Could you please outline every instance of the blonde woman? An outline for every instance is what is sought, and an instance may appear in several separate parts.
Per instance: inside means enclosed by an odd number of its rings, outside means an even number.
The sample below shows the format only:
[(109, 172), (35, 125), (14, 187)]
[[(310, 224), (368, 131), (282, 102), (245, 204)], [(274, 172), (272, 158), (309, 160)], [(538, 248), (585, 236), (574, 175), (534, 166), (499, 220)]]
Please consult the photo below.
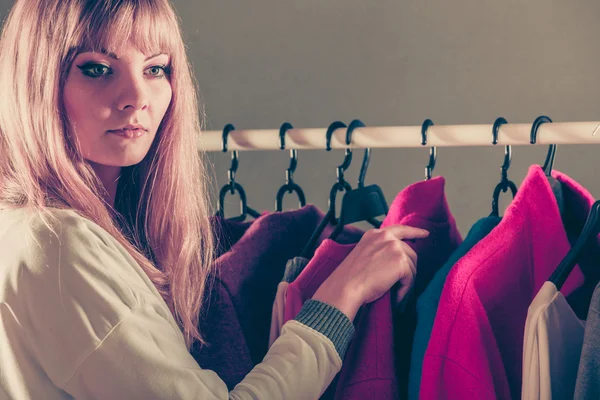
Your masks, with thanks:
[(213, 254), (207, 190), (209, 180), (197, 149), (201, 126), (196, 84), (186, 53), (177, 16), (167, 0), (16, 0), (3, 26), (0, 47), (0, 399), (317, 399), (340, 369), (353, 329), (352, 322), (360, 305), (376, 300), (399, 281), (399, 300), (409, 291), (416, 271), (416, 254), (400, 239), (426, 237), (427, 231), (401, 226), (369, 231), (342, 265), (331, 275), (293, 321), (289, 321), (261, 364), (257, 365), (231, 392), (214, 372), (200, 368), (188, 351), (195, 341), (203, 342), (198, 320), (210, 286), (208, 280)]

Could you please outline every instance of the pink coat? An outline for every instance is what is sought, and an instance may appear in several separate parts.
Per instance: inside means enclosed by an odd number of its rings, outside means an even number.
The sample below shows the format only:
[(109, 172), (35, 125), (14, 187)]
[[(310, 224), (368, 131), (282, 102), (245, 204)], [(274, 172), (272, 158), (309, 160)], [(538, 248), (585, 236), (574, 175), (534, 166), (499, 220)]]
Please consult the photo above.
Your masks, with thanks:
[[(398, 382), (399, 372), (396, 367), (394, 347), (395, 337), (410, 335), (414, 328), (414, 324), (405, 324), (394, 330), (390, 292), (378, 300), (362, 307), (354, 321), (356, 331), (340, 372), (322, 398), (331, 398), (335, 389), (335, 398), (347, 400), (360, 399), (397, 399), (399, 391)], [(441, 176), (430, 180), (416, 183), (408, 187), (398, 194), (391, 206), (389, 212), (382, 225), (402, 224), (430, 230), (430, 237), (410, 244), (419, 256), (417, 281), (415, 285), (415, 294), (422, 290), (433, 275), (443, 264), (461, 241), (454, 219), (449, 210), (444, 192), (445, 181)], [(285, 320), (294, 319), (305, 301), (311, 298), (321, 284), (347, 256), (355, 245), (340, 245), (327, 239), (320, 245), (312, 259), (295, 281), (289, 284), (286, 295)], [(398, 365), (408, 365), (409, 353), (404, 351), (401, 355), (404, 360)], [(404, 373), (400, 377), (400, 381), (407, 381), (408, 370), (403, 368)]]
[[(420, 399), (521, 399), (523, 337), (527, 311), (534, 297), (570, 249), (569, 238), (576, 240), (595, 199), (584, 188), (562, 173), (554, 170), (553, 175), (562, 183), (564, 196), (564, 227), (553, 192), (542, 169), (537, 165), (532, 167), (500, 224), (455, 264), (445, 282), (428, 347), (424, 359), (420, 393)], [(583, 274), (577, 265), (561, 290), (566, 297), (583, 283)], [(594, 246), (596, 253), (591, 259), (599, 260), (598, 246)]]

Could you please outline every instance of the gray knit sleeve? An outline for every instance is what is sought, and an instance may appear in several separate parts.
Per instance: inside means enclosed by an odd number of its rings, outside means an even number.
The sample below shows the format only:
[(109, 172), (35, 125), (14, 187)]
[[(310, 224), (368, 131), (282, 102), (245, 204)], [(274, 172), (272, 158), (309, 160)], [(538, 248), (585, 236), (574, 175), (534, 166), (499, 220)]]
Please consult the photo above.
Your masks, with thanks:
[(343, 360), (350, 342), (353, 336), (355, 329), (353, 324), (345, 314), (335, 307), (329, 304), (313, 299), (309, 299), (303, 305), (295, 320), (306, 325), (328, 337), (333, 343), (341, 359)]

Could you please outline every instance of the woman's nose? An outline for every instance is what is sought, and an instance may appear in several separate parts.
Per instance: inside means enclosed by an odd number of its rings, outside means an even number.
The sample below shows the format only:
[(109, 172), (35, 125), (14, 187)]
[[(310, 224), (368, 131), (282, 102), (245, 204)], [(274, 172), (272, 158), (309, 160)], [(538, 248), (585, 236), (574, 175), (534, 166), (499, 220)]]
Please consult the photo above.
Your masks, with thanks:
[(117, 106), (119, 110), (123, 110), (129, 106), (135, 109), (143, 109), (147, 107), (149, 102), (147, 92), (146, 83), (143, 82), (143, 78), (123, 79), (123, 82), (119, 89), (118, 101)]

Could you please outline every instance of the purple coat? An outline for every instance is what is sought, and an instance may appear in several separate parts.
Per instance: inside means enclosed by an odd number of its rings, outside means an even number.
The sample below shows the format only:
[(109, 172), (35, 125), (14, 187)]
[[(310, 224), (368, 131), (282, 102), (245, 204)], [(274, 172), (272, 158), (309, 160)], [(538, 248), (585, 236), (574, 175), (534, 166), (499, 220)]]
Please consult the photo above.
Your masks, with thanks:
[[(311, 204), (300, 209), (275, 213), (265, 213), (254, 221), (238, 223), (215, 218), (213, 222), (218, 242), (217, 251), (219, 255), (213, 273), (214, 283), (209, 291), (209, 300), (201, 315), (200, 330), (210, 345), (201, 348), (197, 342), (191, 353), (202, 368), (213, 370), (224, 380), (230, 390), (244, 378), (254, 366), (262, 361), (267, 352), (272, 310), (278, 284), (282, 279), (287, 261), (292, 258), (298, 256), (323, 218), (325, 214)], [(346, 227), (340, 235), (339, 240), (344, 243), (357, 243), (364, 232), (352, 227)], [(329, 226), (321, 236), (319, 243), (334, 230)]]

